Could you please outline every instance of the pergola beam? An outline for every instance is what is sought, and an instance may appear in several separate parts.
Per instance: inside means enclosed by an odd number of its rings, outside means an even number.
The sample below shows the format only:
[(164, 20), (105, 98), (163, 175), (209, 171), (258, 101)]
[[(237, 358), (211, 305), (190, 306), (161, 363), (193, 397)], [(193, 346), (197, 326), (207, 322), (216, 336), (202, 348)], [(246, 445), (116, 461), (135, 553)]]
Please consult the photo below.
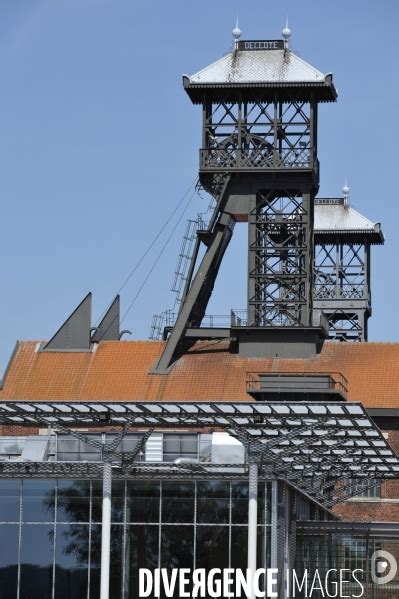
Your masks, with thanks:
[[(319, 487), (326, 477), (338, 481), (342, 478), (362, 478), (366, 477), (384, 479), (399, 478), (399, 459), (360, 403), (326, 402), (128, 402), (15, 402), (0, 402), (0, 424), (24, 426), (50, 426), (69, 433), (103, 451), (102, 459), (112, 461), (114, 467), (121, 467), (126, 473), (129, 469), (136, 474), (176, 476), (176, 466), (172, 464), (157, 465), (134, 461), (153, 430), (199, 430), (210, 427), (225, 431), (239, 439), (246, 446), (247, 460), (256, 456), (259, 466), (259, 475), (282, 477), (303, 488), (315, 498), (326, 501), (331, 498), (321, 496)], [(101, 427), (116, 435), (110, 442), (104, 445), (73, 428), (78, 427)], [(141, 438), (133, 452), (125, 453), (117, 448), (128, 430), (140, 432)], [(199, 470), (213, 472), (209, 464), (201, 463), (197, 467), (185, 468), (183, 474), (193, 476)], [(0, 463), (0, 475), (4, 476), (11, 466)], [(246, 473), (247, 463), (235, 466), (241, 474)], [(226, 472), (231, 475), (235, 467), (228, 465)]]

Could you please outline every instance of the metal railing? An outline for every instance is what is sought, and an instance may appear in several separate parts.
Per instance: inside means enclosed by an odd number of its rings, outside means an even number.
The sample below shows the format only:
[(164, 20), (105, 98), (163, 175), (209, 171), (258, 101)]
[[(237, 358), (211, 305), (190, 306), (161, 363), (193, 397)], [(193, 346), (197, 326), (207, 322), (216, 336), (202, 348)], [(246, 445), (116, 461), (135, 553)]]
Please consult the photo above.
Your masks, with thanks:
[[(255, 327), (264, 328), (268, 327), (301, 326), (299, 322), (292, 323), (286, 314), (284, 321), (281, 317), (279, 321), (277, 315), (274, 315), (274, 320), (260, 324), (256, 324), (248, 320), (248, 309), (232, 309), (229, 315), (220, 315), (206, 314), (203, 318), (199, 328), (222, 328)], [(150, 339), (161, 339), (163, 329), (169, 330), (174, 327), (179, 313), (169, 310), (167, 310), (160, 315), (154, 315), (150, 335)], [(312, 326), (322, 327), (328, 330), (329, 326), (329, 322), (327, 317), (323, 312), (319, 313), (314, 311), (312, 321)]]
[[(247, 309), (242, 309), (238, 310), (231, 310), (230, 315), (221, 315), (205, 314), (201, 323), (200, 328), (219, 328), (242, 327), (248, 326), (247, 313)], [(177, 319), (178, 313), (175, 312), (165, 311), (164, 324), (167, 327), (173, 327)]]
[(244, 327), (248, 326), (248, 311), (245, 309), (240, 309), (238, 310), (231, 310), (230, 317), (230, 326), (233, 327)]
[[(270, 326), (272, 325), (257, 325), (248, 321), (248, 309), (232, 309), (229, 315), (218, 315), (206, 314), (203, 319), (200, 325), (200, 328), (228, 328), (232, 327), (265, 326)], [(174, 326), (178, 316), (178, 312), (169, 311), (165, 311), (162, 316), (162, 326), (170, 328)], [(326, 328), (328, 324), (327, 318), (323, 313), (319, 315), (319, 319), (325, 321)], [(278, 322), (276, 321), (272, 326), (283, 326), (287, 323)], [(317, 322), (313, 322), (313, 326), (321, 326), (321, 321)]]
[(266, 152), (258, 148), (242, 149), (213, 147), (215, 148), (200, 149), (200, 170), (226, 170), (269, 169), (310, 169), (314, 167), (318, 170), (318, 163), (311, 148), (307, 147), (289, 148), (284, 148), (280, 151), (274, 150), (270, 152)]
[[(228, 315), (218, 315), (206, 314), (202, 320), (200, 327), (203, 328), (229, 328), (231, 325), (231, 317)], [(165, 314), (165, 319), (164, 323), (166, 327), (173, 327), (176, 321), (178, 316), (178, 312), (171, 312), (167, 311)]]
[(314, 286), (314, 297), (317, 299), (364, 299), (367, 297), (366, 292), (365, 283), (363, 282), (356, 284), (352, 284), (348, 283), (343, 285), (339, 285), (334, 282), (328, 283), (316, 282)]
[(271, 372), (267, 373), (261, 372), (247, 372), (246, 381), (246, 388), (247, 392), (265, 392), (284, 393), (296, 391), (304, 391), (314, 393), (334, 392), (339, 393), (346, 398), (348, 386), (348, 382), (345, 376), (340, 372)]

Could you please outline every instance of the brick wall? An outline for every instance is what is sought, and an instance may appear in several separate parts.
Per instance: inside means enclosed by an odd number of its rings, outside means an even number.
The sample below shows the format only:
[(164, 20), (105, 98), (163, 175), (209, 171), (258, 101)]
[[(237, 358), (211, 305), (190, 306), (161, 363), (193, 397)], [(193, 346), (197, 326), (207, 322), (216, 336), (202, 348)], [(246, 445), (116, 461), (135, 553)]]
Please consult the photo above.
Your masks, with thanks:
[(0, 436), (20, 436), (33, 435), (37, 435), (39, 431), (39, 427), (30, 427), (15, 425), (0, 425)]
[(393, 450), (397, 452), (399, 455), (399, 430), (386, 430), (388, 431), (382, 430), (383, 433)]
[[(381, 500), (363, 498), (359, 500), (351, 499), (351, 500), (337, 505), (333, 511), (343, 519), (346, 520), (361, 521), (365, 522), (370, 521), (384, 521), (399, 522), (399, 480), (385, 481), (381, 486)], [(399, 430), (383, 431), (384, 435), (392, 448), (399, 454)]]
[(333, 511), (344, 520), (366, 522), (381, 522), (385, 521), (394, 522), (399, 522), (399, 503), (380, 502), (354, 501), (350, 501), (335, 507)]

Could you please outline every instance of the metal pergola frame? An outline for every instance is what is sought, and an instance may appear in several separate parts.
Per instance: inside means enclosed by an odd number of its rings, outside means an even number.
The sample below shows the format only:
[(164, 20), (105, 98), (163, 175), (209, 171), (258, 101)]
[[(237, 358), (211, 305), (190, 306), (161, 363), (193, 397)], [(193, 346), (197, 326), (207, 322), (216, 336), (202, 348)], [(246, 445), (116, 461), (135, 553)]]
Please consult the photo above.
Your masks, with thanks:
[[(329, 484), (342, 479), (386, 479), (399, 478), (399, 459), (368, 414), (361, 403), (325, 402), (86, 402), (0, 401), (0, 425), (45, 426), (71, 434), (87, 443), (103, 449), (111, 461), (127, 472), (133, 471), (138, 475), (153, 472), (173, 473), (177, 469), (174, 464), (155, 464), (135, 461), (146, 440), (153, 430), (202, 429), (223, 430), (241, 441), (246, 449), (246, 462), (256, 461), (264, 474), (271, 477), (283, 477), (318, 500), (328, 501), (328, 497), (318, 489), (328, 479)], [(102, 427), (119, 429), (119, 434), (106, 446), (76, 430), (70, 430), (77, 427)], [(143, 437), (136, 450), (127, 454), (118, 451), (118, 445), (126, 433), (133, 430), (142, 433)], [(0, 476), (32, 469), (32, 463), (9, 462), (1, 464)], [(183, 468), (188, 475), (194, 475), (199, 468), (212, 474), (213, 465), (205, 464)], [(83, 470), (99, 466), (78, 463), (73, 467), (64, 463), (61, 468)], [(36, 464), (35, 471), (49, 472), (49, 463)], [(227, 470), (230, 474), (235, 470), (230, 464)], [(246, 467), (242, 463), (235, 468)]]
[[(347, 478), (364, 481), (399, 478), (399, 459), (368, 414), (361, 403), (311, 401), (267, 402), (82, 402), (5, 401), (0, 403), (0, 425), (26, 427), (46, 426), (50, 432), (54, 430), (70, 434), (102, 451), (102, 462), (37, 462), (15, 461), (0, 462), (0, 477), (31, 476), (77, 476), (102, 477), (103, 483), (100, 599), (109, 599), (112, 479), (114, 474), (128, 477), (219, 478), (248, 477), (248, 571), (256, 571), (257, 540), (258, 484), (259, 477), (272, 480), (275, 488), (278, 480), (283, 480), (326, 510), (349, 495), (348, 486), (336, 489)], [(242, 464), (219, 464), (197, 461), (186, 463), (154, 463), (137, 460), (153, 430), (188, 430), (225, 431), (240, 441), (245, 447), (245, 458)], [(134, 451), (124, 453), (118, 449), (125, 435), (132, 430), (142, 435)], [(103, 444), (85, 434), (88, 428), (99, 428), (113, 433), (113, 437)], [(278, 558), (275, 548), (273, 562)]]

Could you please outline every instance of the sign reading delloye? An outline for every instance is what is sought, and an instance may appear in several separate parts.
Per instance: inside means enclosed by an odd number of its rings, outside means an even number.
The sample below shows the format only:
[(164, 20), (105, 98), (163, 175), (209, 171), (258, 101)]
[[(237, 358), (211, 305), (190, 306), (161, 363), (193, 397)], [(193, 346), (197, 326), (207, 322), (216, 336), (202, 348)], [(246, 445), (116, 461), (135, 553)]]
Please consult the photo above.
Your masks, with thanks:
[(244, 40), (238, 42), (238, 50), (279, 50), (284, 49), (284, 40)]

